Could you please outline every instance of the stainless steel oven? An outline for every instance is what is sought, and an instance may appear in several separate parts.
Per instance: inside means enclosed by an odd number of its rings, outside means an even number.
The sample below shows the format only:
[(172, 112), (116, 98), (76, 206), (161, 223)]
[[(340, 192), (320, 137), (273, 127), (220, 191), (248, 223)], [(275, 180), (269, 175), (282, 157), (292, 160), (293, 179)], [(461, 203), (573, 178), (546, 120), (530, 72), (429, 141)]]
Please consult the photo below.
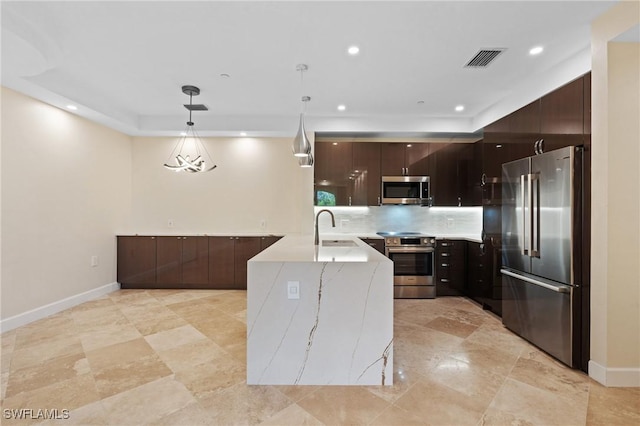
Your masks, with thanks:
[(391, 232), (381, 232), (377, 234), (385, 237), (385, 254), (394, 262), (394, 298), (435, 298), (434, 262), (435, 258), (435, 238), (418, 233), (408, 232), (399, 233)]

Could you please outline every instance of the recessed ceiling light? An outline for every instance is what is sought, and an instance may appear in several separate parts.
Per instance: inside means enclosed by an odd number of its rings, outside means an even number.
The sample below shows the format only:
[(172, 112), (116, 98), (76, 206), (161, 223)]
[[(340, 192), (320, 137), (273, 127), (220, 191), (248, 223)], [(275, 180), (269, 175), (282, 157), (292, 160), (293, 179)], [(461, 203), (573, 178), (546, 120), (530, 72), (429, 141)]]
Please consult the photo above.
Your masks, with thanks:
[(73, 105), (67, 105), (66, 108), (70, 110), (73, 110), (74, 111), (78, 109), (77, 106)]
[(344, 111), (346, 110), (346, 106), (341, 104), (342, 105), (338, 105), (337, 108), (340, 111)]
[(350, 46), (347, 51), (351, 55), (356, 55), (358, 54), (360, 50), (359, 47), (354, 45), (355, 46)]
[(542, 46), (537, 46), (532, 48), (531, 48), (529, 52), (530, 55), (537, 55), (543, 52), (543, 50), (544, 50)]
[(466, 108), (462, 105), (458, 105), (455, 107), (455, 111), (460, 112), (464, 110)]
[(247, 136), (247, 133), (245, 132), (240, 132), (240, 136)]

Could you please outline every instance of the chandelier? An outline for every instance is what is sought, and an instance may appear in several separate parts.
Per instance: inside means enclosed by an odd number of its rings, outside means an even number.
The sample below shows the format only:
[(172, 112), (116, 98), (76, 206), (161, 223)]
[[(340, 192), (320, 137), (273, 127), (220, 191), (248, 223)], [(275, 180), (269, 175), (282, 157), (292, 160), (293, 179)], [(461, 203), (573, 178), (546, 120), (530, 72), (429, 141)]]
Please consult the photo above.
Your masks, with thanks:
[[(184, 171), (190, 173), (207, 172), (212, 170), (217, 167), (213, 162), (211, 157), (202, 141), (196, 131), (192, 119), (192, 111), (207, 111), (208, 109), (204, 104), (192, 104), (192, 97), (200, 94), (200, 88), (190, 85), (186, 85), (181, 87), (183, 93), (189, 95), (189, 104), (184, 106), (189, 112), (189, 120), (186, 128), (164, 165), (167, 169), (178, 172)], [(169, 163), (174, 160), (176, 161), (172, 164)]]

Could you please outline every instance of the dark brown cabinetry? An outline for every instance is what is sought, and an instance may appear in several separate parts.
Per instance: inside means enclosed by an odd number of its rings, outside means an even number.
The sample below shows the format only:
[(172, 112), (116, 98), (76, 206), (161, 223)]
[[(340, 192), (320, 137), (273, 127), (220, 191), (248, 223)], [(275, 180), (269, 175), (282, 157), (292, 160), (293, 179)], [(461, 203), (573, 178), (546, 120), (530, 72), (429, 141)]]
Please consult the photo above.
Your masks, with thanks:
[(370, 206), (379, 205), (381, 201), (381, 144), (373, 142), (359, 142), (357, 143), (352, 143), (352, 176), (350, 176), (351, 185), (350, 196), (351, 205), (356, 206)]
[(246, 289), (247, 283), (247, 261), (261, 251), (261, 237), (209, 237), (209, 282), (210, 288), (223, 289)]
[(361, 238), (363, 237), (359, 238), (364, 242), (372, 247), (381, 253), (384, 254), (385, 250), (385, 246), (384, 239), (378, 238)]
[(156, 288), (206, 288), (208, 281), (208, 237), (196, 236), (187, 237), (183, 236), (174, 237), (161, 236), (157, 238)]
[(118, 236), (117, 269), (117, 279), (123, 288), (173, 288), (246, 289), (247, 265), (248, 260), (281, 238), (277, 236), (249, 237), (161, 236)]
[(315, 205), (363, 206), (380, 204), (381, 176), (380, 144), (369, 142), (317, 142), (315, 150), (314, 193)]
[(117, 239), (117, 279), (123, 288), (151, 288), (155, 287), (156, 279), (156, 257), (157, 241), (155, 236), (119, 236)]
[(453, 240), (447, 239), (437, 241), (436, 252), (436, 296), (460, 296), (465, 294), (466, 266), (466, 242), (462, 240)]
[(502, 300), (500, 281), (494, 279), (497, 273), (499, 279), (499, 268), (495, 262), (499, 260), (495, 258), (497, 253), (490, 244), (471, 242), (467, 241), (467, 295), (472, 299), (482, 305), (483, 309), (490, 310), (498, 315), (501, 315), (501, 298)]
[(481, 204), (482, 144), (478, 143), (431, 143), (429, 160), (432, 164), (430, 169), (432, 204), (436, 206), (472, 206)]
[(350, 205), (351, 188), (352, 158), (352, 142), (315, 142), (314, 177), (314, 205), (332, 205), (345, 206)]
[(430, 169), (430, 161), (429, 156), (432, 143), (381, 143), (381, 172), (383, 176), (399, 176), (403, 175), (420, 176), (428, 176)]
[(260, 247), (261, 251), (264, 250), (282, 238), (283, 237), (277, 236), (263, 236), (265, 237), (260, 237)]

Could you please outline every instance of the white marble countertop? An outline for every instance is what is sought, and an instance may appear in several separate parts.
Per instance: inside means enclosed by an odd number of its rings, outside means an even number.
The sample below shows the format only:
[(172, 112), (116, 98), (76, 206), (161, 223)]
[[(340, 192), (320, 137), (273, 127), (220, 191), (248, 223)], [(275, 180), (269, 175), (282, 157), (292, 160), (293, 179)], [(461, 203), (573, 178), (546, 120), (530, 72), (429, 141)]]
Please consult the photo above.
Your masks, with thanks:
[[(388, 258), (367, 244), (363, 242), (357, 237), (344, 234), (320, 234), (320, 245), (315, 247), (313, 235), (288, 235), (249, 260), (256, 262), (392, 262)], [(321, 244), (323, 240), (353, 241), (356, 246), (344, 247), (325, 246)]]

